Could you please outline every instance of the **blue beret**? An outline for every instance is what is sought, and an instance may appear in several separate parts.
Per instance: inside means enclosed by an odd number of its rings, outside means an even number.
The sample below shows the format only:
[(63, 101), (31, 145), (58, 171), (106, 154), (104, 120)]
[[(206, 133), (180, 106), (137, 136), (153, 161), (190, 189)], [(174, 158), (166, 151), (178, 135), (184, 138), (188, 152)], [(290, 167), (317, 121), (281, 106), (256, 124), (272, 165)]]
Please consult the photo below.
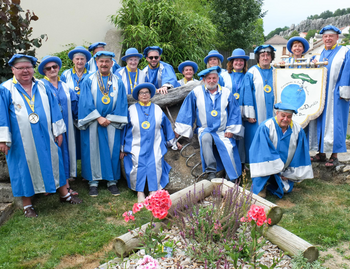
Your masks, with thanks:
[(243, 59), (247, 61), (248, 59), (249, 61), (249, 56), (247, 56), (245, 55), (245, 51), (243, 49), (239, 48), (238, 48), (234, 50), (233, 51), (231, 57), (228, 57), (227, 60), (229, 61), (233, 59)]
[(254, 53), (256, 54), (257, 53), (261, 50), (265, 48), (270, 48), (274, 51), (276, 51), (276, 49), (271, 45), (261, 45), (259, 46), (254, 49)]
[(209, 58), (214, 57), (215, 57), (219, 58), (222, 63), (224, 58), (222, 54), (221, 54), (216, 50), (211, 50), (208, 54), (204, 59), (205, 64), (207, 64), (207, 63), (209, 59)]
[(341, 33), (340, 29), (339, 29), (336, 27), (332, 25), (328, 25), (326, 26), (320, 30), (320, 34), (322, 34), (326, 31), (333, 31), (338, 34), (342, 34)]
[(189, 60), (182, 62), (178, 67), (179, 72), (182, 73), (184, 68), (187, 66), (191, 66), (193, 68), (194, 72), (195, 73), (196, 73), (198, 69), (198, 66), (195, 62), (191, 61), (187, 61)]
[(126, 55), (121, 58), (124, 62), (125, 61), (130, 57), (137, 57), (141, 59), (142, 58), (143, 58), (142, 54), (138, 52), (139, 51), (135, 48), (130, 48), (126, 50), (125, 54)]
[(35, 66), (37, 61), (37, 58), (36, 58), (32, 56), (21, 54), (16, 54), (12, 56), (8, 63), (11, 66), (13, 66), (15, 63), (17, 59), (23, 58), (23, 57), (28, 59), (31, 62), (33, 66)]
[(304, 38), (300, 37), (293, 37), (289, 39), (287, 43), (287, 48), (290, 53), (292, 53), (291, 48), (292, 48), (293, 42), (298, 41), (302, 43), (304, 47), (304, 49), (303, 54), (307, 52), (309, 49), (309, 45), (308, 41)]
[(56, 56), (52, 56), (48, 55), (44, 57), (41, 62), (38, 68), (38, 72), (42, 75), (45, 75), (44, 70), (45, 65), (50, 62), (54, 62), (58, 64), (59, 68), (60, 69), (62, 65), (62, 62), (60, 58)]
[(96, 42), (92, 44), (88, 47), (88, 50), (91, 52), (95, 49), (100, 46), (104, 46), (102, 47), (106, 46), (106, 43), (104, 42)]
[(159, 55), (161, 55), (163, 53), (163, 49), (158, 46), (149, 46), (145, 48), (143, 54), (145, 58), (149, 55), (148, 54), (149, 50), (157, 50), (159, 51)]
[(138, 100), (138, 93), (141, 89), (146, 88), (150, 90), (151, 94), (151, 98), (155, 95), (156, 89), (154, 85), (154, 84), (147, 82), (143, 83), (142, 83), (136, 86), (133, 90), (132, 95), (135, 100)]
[(292, 105), (291, 104), (283, 103), (276, 103), (274, 106), (275, 109), (279, 110), (288, 111), (292, 111), (296, 114), (298, 113), (297, 109)]
[(104, 56), (102, 55), (113, 58), (114, 56), (115, 58), (115, 54), (113, 52), (107, 51), (99, 51), (94, 55), (95, 59), (97, 57)]
[(77, 47), (70, 51), (69, 50), (68, 57), (72, 60), (73, 60), (74, 54), (77, 53), (81, 53), (85, 55), (88, 62), (91, 58), (91, 54), (87, 49), (82, 46), (77, 46)]
[(198, 74), (199, 77), (203, 77), (207, 75), (211, 72), (213, 71), (217, 71), (218, 75), (219, 73), (220, 75), (221, 69), (219, 66), (215, 66), (213, 67), (208, 68), (204, 70), (203, 70), (199, 73)]

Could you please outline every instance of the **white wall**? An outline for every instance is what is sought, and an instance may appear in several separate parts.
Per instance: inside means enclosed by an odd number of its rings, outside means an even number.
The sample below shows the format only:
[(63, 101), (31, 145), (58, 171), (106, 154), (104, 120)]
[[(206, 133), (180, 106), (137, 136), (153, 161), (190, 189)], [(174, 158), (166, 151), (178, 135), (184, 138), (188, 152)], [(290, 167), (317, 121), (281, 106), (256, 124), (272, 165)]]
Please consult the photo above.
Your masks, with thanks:
[(43, 43), (42, 47), (36, 50), (36, 56), (40, 59), (46, 55), (64, 50), (64, 45), (72, 43), (76, 45), (87, 45), (99, 41), (104, 41), (106, 32), (115, 27), (109, 22), (108, 15), (114, 15), (121, 5), (119, 0), (105, 0), (101, 1), (79, 0), (21, 0), (21, 7), (25, 10), (33, 11), (39, 18), (39, 20), (32, 22), (33, 31), (32, 38), (38, 37), (42, 34), (48, 34), (48, 40)]

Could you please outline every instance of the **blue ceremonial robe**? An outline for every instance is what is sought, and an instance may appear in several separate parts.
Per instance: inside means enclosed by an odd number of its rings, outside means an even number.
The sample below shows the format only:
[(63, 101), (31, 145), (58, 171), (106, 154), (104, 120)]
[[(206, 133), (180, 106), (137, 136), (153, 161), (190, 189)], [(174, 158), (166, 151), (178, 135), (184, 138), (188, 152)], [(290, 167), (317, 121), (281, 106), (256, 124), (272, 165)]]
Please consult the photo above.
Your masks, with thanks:
[(319, 58), (322, 62), (325, 57), (328, 61), (328, 65), (324, 66), (328, 69), (327, 74), (327, 83), (324, 109), (322, 113), (317, 119), (310, 122), (308, 126), (308, 136), (311, 150), (316, 150), (322, 153), (334, 153), (345, 152), (347, 151), (345, 142), (347, 129), (349, 110), (350, 88), (350, 50), (346, 47), (337, 45), (334, 49), (328, 50), (324, 49)]
[(175, 72), (172, 66), (162, 61), (160, 61), (158, 67), (153, 69), (149, 67), (149, 65), (144, 68), (143, 71), (145, 75), (145, 82), (149, 82), (153, 84), (154, 84), (157, 89), (161, 88), (162, 86), (173, 87), (177, 87), (179, 86), (177, 80), (175, 73)]
[[(145, 184), (147, 178), (148, 191), (156, 191), (165, 187), (169, 182), (170, 165), (165, 162), (164, 157), (167, 151), (167, 146), (174, 144), (175, 136), (170, 122), (159, 106), (152, 103), (148, 106), (143, 106), (138, 103), (129, 106), (129, 122), (126, 127), (124, 145), (124, 152), (128, 154), (124, 158), (125, 171), (129, 188), (135, 191), (144, 192)], [(145, 121), (149, 122), (149, 126), (144, 123)]]
[[(243, 137), (244, 129), (242, 125), (242, 119), (238, 103), (228, 88), (221, 88), (215, 96), (214, 104), (208, 91), (202, 86), (197, 86), (188, 94), (181, 107), (175, 123), (175, 132), (189, 138), (193, 136), (192, 127), (196, 119), (198, 135), (201, 148), (202, 167), (204, 173), (206, 166), (203, 157), (201, 140), (204, 133), (210, 133), (214, 139), (217, 150), (214, 153), (217, 164), (217, 172), (225, 168), (227, 174), (230, 180), (238, 178), (241, 174), (241, 163), (236, 143), (236, 139), (240, 139)], [(223, 137), (225, 132), (233, 133), (234, 137), (230, 138)], [(216, 116), (211, 115), (213, 110), (217, 112)]]
[(63, 141), (60, 148), (61, 148), (62, 155), (65, 171), (66, 179), (77, 176), (76, 148), (74, 125), (73, 121), (78, 119), (78, 95), (72, 89), (68, 88), (67, 84), (61, 81), (58, 81), (58, 89), (45, 77), (45, 79), (42, 79), (46, 87), (50, 89), (56, 98), (58, 102), (59, 107), (61, 111), (64, 122), (66, 126), (66, 131), (63, 135)]
[[(72, 69), (65, 70), (61, 75), (60, 79), (61, 81), (66, 83), (70, 89), (73, 89), (79, 96), (80, 94), (80, 90), (82, 86), (82, 84), (84, 80), (89, 74), (89, 72), (85, 69), (83, 74), (80, 80), (76, 73), (74, 68), (70, 68)], [(81, 151), (80, 144), (81, 146), (80, 137), (80, 132), (78, 128), (74, 127), (75, 132), (76, 150), (76, 157), (77, 159), (81, 159)]]
[(29, 122), (28, 116), (32, 111), (24, 96), (31, 98), (17, 81), (15, 77), (3, 83), (0, 87), (0, 142), (5, 142), (10, 148), (6, 156), (10, 177), (13, 195), (16, 197), (30, 197), (37, 193), (55, 193), (56, 189), (66, 184), (66, 180), (62, 158), (61, 151), (54, 139), (65, 132), (66, 128), (56, 99), (50, 89), (46, 88), (42, 81), (35, 80), (32, 89), (32, 95), (35, 95), (34, 106), (34, 111), (39, 117), (39, 121), (34, 124)]
[(231, 73), (225, 72), (222, 75), (224, 82), (224, 87), (225, 87), (231, 90), (231, 91), (238, 100), (239, 97), (240, 89), (243, 85), (243, 79), (245, 75), (243, 72), (236, 72), (232, 71)]
[[(88, 72), (91, 73), (96, 72), (98, 69), (96, 62), (96, 60), (93, 56), (86, 64), (85, 66)], [(117, 63), (115, 59), (111, 59), (113, 60), (113, 65), (110, 70), (113, 73), (115, 73), (117, 69), (121, 68), (119, 64)]]
[[(118, 76), (123, 82), (124, 86), (126, 90), (126, 94), (132, 94), (132, 88), (131, 90), (130, 80), (131, 78), (131, 82), (134, 83), (135, 81), (136, 76), (136, 72), (128, 72), (127, 67), (122, 67), (115, 71), (117, 72), (113, 73)], [(133, 88), (139, 84), (145, 82), (145, 75), (143, 71), (139, 69), (137, 69), (137, 76), (136, 83), (134, 84)], [(130, 79), (129, 78), (129, 77), (130, 74)]]
[(193, 79), (189, 81), (188, 81), (184, 78), (180, 79), (182, 80), (178, 80), (178, 86), (183, 86), (187, 84), (188, 82), (195, 81), (199, 81), (196, 79), (191, 78)]
[[(273, 69), (261, 69), (257, 64), (249, 69), (244, 78), (243, 83), (244, 83), (240, 90), (240, 96), (239, 101), (241, 108), (243, 119), (252, 118), (256, 118), (256, 123), (250, 123), (244, 119), (243, 123), (245, 128), (244, 138), (245, 154), (245, 162), (249, 161), (249, 149), (257, 129), (262, 122), (273, 116), (274, 95), (273, 84)], [(264, 90), (265, 84), (271, 87)]]
[[(293, 64), (298, 66), (295, 68), (310, 68), (310, 66), (305, 66), (297, 65), (298, 62), (310, 62), (310, 59), (308, 59), (304, 61), (295, 61), (294, 57), (290, 57), (284, 60), (284, 62), (289, 64), (290, 63), (295, 63)], [(296, 67), (289, 66), (289, 68), (294, 68)], [(304, 58), (303, 56), (302, 58)]]
[[(256, 133), (250, 148), (250, 165), (251, 175), (253, 183), (252, 188), (254, 194), (258, 194), (264, 187), (269, 180), (270, 184), (266, 187), (269, 191), (280, 198), (282, 198), (285, 192), (290, 193), (293, 188), (294, 182), (300, 182), (306, 178), (313, 178), (313, 173), (309, 153), (308, 143), (304, 132), (299, 124), (292, 122), (284, 134), (278, 124), (276, 118), (270, 118), (262, 123), (259, 127)], [(283, 183), (281, 176), (288, 178), (288, 182)]]
[[(94, 180), (118, 180), (120, 177), (120, 167), (119, 158), (121, 142), (121, 130), (127, 123), (127, 105), (126, 93), (123, 82), (115, 75), (112, 75), (112, 84), (109, 88), (109, 95), (110, 100), (109, 104), (102, 103), (102, 99), (103, 95), (99, 89), (97, 77), (97, 72), (91, 74), (85, 79), (83, 83), (79, 100), (78, 117), (79, 117), (78, 126), (81, 131), (82, 165), (82, 176), (89, 181)], [(112, 122), (106, 127), (100, 126), (97, 120), (100, 116), (104, 117)], [(107, 77), (103, 77), (103, 82), (107, 90)]]

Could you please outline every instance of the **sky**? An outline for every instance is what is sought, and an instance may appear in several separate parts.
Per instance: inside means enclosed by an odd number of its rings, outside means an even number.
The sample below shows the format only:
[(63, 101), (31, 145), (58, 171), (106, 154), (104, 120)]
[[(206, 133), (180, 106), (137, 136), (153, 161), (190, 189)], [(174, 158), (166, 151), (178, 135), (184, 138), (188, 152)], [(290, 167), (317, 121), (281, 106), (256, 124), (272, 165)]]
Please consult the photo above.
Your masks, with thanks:
[(341, 9), (350, 7), (350, 1), (342, 0), (293, 0), (289, 1), (283, 0), (264, 0), (264, 3), (262, 7), (263, 11), (268, 11), (263, 19), (264, 23), (264, 34), (265, 36), (278, 27), (282, 28), (286, 26), (290, 27), (293, 24), (298, 25), (302, 20), (306, 20), (309, 15), (313, 15), (322, 13), (324, 11), (329, 10), (333, 12), (339, 8)]

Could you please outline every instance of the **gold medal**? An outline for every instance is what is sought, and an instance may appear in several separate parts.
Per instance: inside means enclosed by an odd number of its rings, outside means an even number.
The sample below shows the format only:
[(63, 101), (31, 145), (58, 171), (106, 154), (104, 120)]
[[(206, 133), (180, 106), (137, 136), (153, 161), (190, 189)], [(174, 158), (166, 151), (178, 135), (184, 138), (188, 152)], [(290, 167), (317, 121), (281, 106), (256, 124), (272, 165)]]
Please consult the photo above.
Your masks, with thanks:
[(28, 115), (28, 119), (30, 123), (35, 124), (39, 121), (39, 117), (36, 113), (32, 113)]
[(211, 113), (212, 116), (215, 117), (219, 114), (218, 113), (216, 110), (212, 110)]
[(239, 99), (240, 96), (239, 93), (235, 93), (234, 96), (236, 99)]
[(145, 122), (142, 122), (141, 127), (144, 129), (149, 129), (150, 125), (151, 124), (147, 121), (143, 121)]
[(102, 103), (107, 104), (111, 103), (110, 102), (110, 97), (108, 95), (104, 95), (101, 100), (102, 100)]
[(272, 89), (271, 86), (267, 85), (264, 86), (264, 90), (266, 93), (270, 93)]

